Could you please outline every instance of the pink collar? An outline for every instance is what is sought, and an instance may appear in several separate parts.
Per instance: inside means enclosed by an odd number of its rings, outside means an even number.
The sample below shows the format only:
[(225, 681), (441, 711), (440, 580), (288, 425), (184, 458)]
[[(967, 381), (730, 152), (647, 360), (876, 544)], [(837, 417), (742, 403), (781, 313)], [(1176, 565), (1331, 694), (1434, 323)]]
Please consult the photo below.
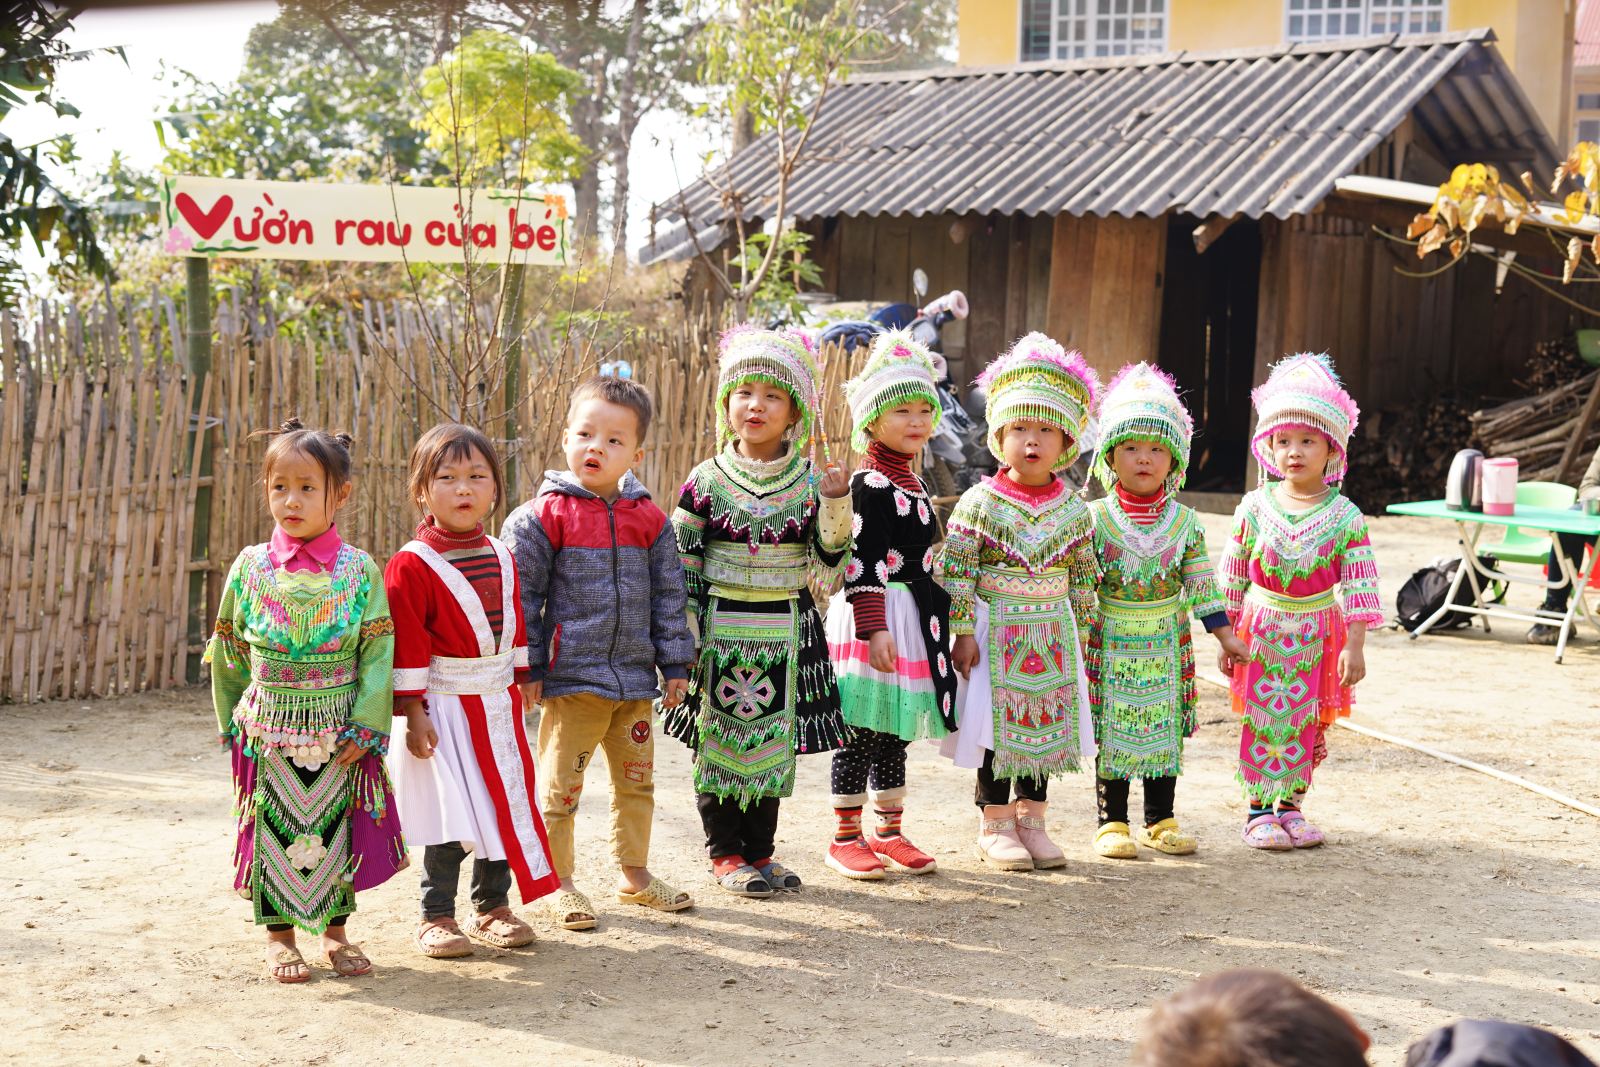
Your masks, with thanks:
[(274, 567), (294, 572), (308, 571), (317, 572), (332, 571), (343, 543), (335, 525), (309, 541), (300, 539), (286, 533), (281, 527), (275, 528), (269, 543), (268, 552)]

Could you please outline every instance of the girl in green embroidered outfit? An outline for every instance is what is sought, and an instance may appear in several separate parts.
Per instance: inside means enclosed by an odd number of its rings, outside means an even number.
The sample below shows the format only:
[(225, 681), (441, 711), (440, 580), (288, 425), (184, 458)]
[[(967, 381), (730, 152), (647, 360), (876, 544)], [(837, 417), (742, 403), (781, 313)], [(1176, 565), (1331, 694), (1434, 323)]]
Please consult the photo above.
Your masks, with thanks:
[(834, 463), (819, 477), (805, 451), (816, 409), (816, 372), (812, 354), (802, 338), (746, 326), (730, 330), (721, 340), (717, 402), (719, 437), (728, 442), (721, 454), (698, 465), (685, 485), (673, 519), (688, 583), (690, 610), (697, 616), (700, 656), (691, 674), (688, 700), (665, 715), (663, 729), (695, 749), (694, 780), (714, 878), (721, 887), (739, 895), (760, 897), (800, 889), (801, 879), (773, 859), (779, 800), (793, 793), (796, 755), (840, 748), (846, 732), (822, 624), (807, 586), (814, 575), (832, 582), (848, 548), (851, 517), (848, 476)]
[(1102, 399), (1095, 473), (1111, 494), (1089, 505), (1095, 524), (1094, 543), (1101, 571), (1097, 611), (1089, 642), (1087, 669), (1098, 746), (1097, 773), (1098, 826), (1092, 843), (1099, 856), (1132, 859), (1138, 852), (1127, 822), (1130, 778), (1143, 778), (1144, 814), (1137, 843), (1168, 854), (1192, 854), (1198, 843), (1180, 829), (1173, 810), (1184, 741), (1196, 728), (1196, 696), (1189, 613), (1192, 608), (1227, 653), (1243, 656), (1244, 646), (1233, 633), (1195, 512), (1175, 499), (1185, 477), (1194, 425), (1170, 377), (1144, 362), (1123, 367)]
[(255, 922), (268, 928), (267, 970), (277, 982), (303, 982), (310, 971), (295, 944), (295, 928), (320, 935), (323, 953), (340, 978), (370, 974), (372, 964), (344, 932), (356, 891), (376, 886), (406, 865), (405, 854), (383, 759), (392, 715), (393, 633), (381, 572), (367, 553), (341, 542), (333, 521), (351, 492), (350, 437), (306, 429), (294, 418), (270, 435), (263, 478), (276, 527), (271, 541), (243, 550), (228, 574), (206, 660), (211, 666), (213, 698), (222, 739), (232, 754), (237, 820), (234, 887), (253, 904)]

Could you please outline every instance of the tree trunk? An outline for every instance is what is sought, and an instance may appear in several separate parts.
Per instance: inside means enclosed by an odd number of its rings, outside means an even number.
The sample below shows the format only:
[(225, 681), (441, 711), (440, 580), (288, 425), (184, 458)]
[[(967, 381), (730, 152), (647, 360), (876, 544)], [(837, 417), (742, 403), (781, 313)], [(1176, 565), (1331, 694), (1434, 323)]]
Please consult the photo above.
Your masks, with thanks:
[(625, 68), (617, 93), (617, 120), (611, 149), (613, 176), (613, 202), (612, 239), (613, 257), (626, 255), (627, 247), (630, 180), (629, 158), (632, 141), (638, 120), (639, 102), (637, 98), (640, 30), (649, 8), (648, 0), (635, 0), (623, 57)]
[[(732, 151), (735, 156), (754, 140), (754, 120), (748, 109), (741, 104), (736, 106), (733, 116), (732, 141)], [(739, 9), (738, 22), (741, 40), (747, 39), (752, 0), (739, 0)]]

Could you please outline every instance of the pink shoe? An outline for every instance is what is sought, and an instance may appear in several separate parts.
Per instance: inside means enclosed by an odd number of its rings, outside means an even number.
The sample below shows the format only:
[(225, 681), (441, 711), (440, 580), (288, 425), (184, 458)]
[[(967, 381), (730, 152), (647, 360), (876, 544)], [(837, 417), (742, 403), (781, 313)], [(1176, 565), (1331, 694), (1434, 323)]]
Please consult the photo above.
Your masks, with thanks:
[(1065, 866), (1067, 860), (1065, 854), (1048, 836), (1045, 819), (1048, 805), (1044, 802), (1020, 799), (1015, 802), (1017, 835), (1030, 855), (1036, 869), (1053, 869)]
[(933, 873), (936, 869), (936, 860), (915, 846), (902, 834), (884, 838), (868, 833), (863, 839), (872, 851), (889, 865), (912, 874), (922, 874)]
[(872, 848), (860, 837), (847, 842), (835, 842), (831, 845), (825, 858), (826, 865), (845, 877), (855, 880), (882, 880), (885, 876), (884, 865)]
[(1324, 843), (1326, 837), (1321, 830), (1308, 822), (1299, 810), (1290, 810), (1277, 813), (1278, 821), (1290, 840), (1293, 848), (1302, 849), (1317, 847)]
[(1018, 835), (1014, 804), (999, 806), (985, 806), (982, 811), (977, 846), (980, 858), (989, 865), (1004, 871), (1034, 870), (1034, 859)]
[(1290, 836), (1280, 824), (1277, 816), (1270, 812), (1257, 817), (1246, 824), (1242, 836), (1244, 843), (1253, 848), (1272, 851), (1289, 851), (1295, 847)]

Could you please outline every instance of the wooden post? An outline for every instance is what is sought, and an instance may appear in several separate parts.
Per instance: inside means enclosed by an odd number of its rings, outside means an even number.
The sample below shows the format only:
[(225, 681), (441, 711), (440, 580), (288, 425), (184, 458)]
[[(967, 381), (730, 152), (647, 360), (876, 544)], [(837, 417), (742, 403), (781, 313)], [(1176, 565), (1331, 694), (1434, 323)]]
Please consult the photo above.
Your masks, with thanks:
[(1584, 459), (1582, 449), (1600, 411), (1600, 376), (1597, 376), (1593, 386), (1577, 420), (1572, 437), (1568, 440), (1556, 472), (1555, 481), (1565, 483), (1577, 477), (1579, 468)]
[[(213, 472), (212, 439), (200, 381), (212, 372), (211, 292), (209, 282), (209, 259), (200, 255), (186, 259), (186, 356), (193, 400), (189, 414), (188, 455), (193, 456), (195, 448), (199, 450), (198, 476), (201, 482), (195, 490), (190, 559), (192, 563), (206, 563), (205, 567), (192, 567), (189, 572), (187, 646), (192, 650), (205, 640), (207, 627), (210, 516)], [(201, 652), (189, 651), (186, 663), (186, 678), (191, 684), (200, 682)]]
[(504, 369), (504, 405), (506, 410), (504, 438), (507, 443), (503, 469), (505, 492), (509, 499), (501, 502), (501, 507), (509, 510), (524, 498), (518, 482), (519, 463), (517, 455), (519, 430), (518, 416), (522, 390), (523, 333), (526, 325), (526, 308), (525, 291), (527, 266), (521, 264), (508, 264), (504, 271), (500, 316), (496, 331), (500, 343)]

